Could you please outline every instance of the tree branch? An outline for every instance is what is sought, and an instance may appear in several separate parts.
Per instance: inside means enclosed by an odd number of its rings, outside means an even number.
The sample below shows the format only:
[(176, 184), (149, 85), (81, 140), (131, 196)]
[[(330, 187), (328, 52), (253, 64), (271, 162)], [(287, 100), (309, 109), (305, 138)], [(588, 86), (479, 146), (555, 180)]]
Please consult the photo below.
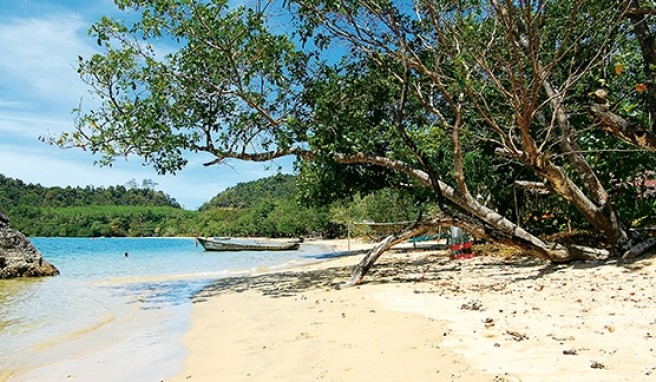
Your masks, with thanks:
[(547, 195), (551, 193), (547, 186), (542, 182), (528, 181), (520, 180), (516, 180), (514, 183), (516, 187), (541, 195)]
[(656, 9), (652, 9), (639, 7), (632, 7), (627, 9), (626, 14), (629, 15), (644, 16), (648, 15), (655, 16), (656, 14)]
[(620, 116), (610, 111), (608, 105), (602, 104), (597, 104), (590, 107), (590, 113), (596, 122), (603, 130), (624, 141), (639, 148), (654, 152), (656, 149), (656, 134), (638, 125), (633, 124)]

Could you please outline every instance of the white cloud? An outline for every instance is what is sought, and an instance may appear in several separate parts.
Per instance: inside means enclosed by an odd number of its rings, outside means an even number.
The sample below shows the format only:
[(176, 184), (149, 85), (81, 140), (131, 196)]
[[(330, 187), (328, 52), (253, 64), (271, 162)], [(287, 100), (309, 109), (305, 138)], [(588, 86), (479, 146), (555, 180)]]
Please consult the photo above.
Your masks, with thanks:
[(6, 145), (0, 145), (0, 161), (3, 165), (0, 172), (7, 176), (20, 179), (27, 183), (39, 183), (45, 186), (85, 186), (89, 184), (108, 186), (112, 185), (123, 184), (135, 176), (135, 172), (121, 169), (103, 168), (92, 165), (93, 159), (89, 158), (88, 162), (83, 162), (75, 158), (78, 154), (71, 151), (66, 151), (44, 144), (31, 146), (29, 150), (25, 145), (16, 150), (16, 146)]
[(10, 108), (15, 109), (20, 108), (25, 106), (27, 105), (23, 102), (15, 100), (7, 99), (0, 98), (0, 108)]
[(5, 137), (9, 134), (31, 139), (36, 139), (41, 136), (54, 135), (58, 135), (65, 131), (71, 131), (73, 128), (73, 116), (71, 115), (70, 119), (63, 119), (58, 116), (53, 116), (23, 113), (4, 113), (0, 112), (0, 132)]
[[(96, 51), (95, 41), (85, 35), (91, 20), (116, 10), (109, 0), (85, 5), (86, 19), (68, 2), (53, 2), (45, 16), (42, 9), (35, 6), (35, 11), (30, 18), (20, 18), (7, 14), (0, 16), (0, 174), (43, 186), (107, 186), (124, 184), (133, 178), (139, 182), (144, 179), (150, 179), (159, 184), (157, 188), (165, 192), (189, 209), (196, 208), (223, 190), (238, 183), (254, 180), (275, 174), (279, 162), (287, 173), (291, 171), (291, 160), (282, 159), (273, 164), (268, 164), (230, 161), (227, 166), (202, 167), (208, 156), (189, 154), (190, 164), (176, 175), (159, 176), (151, 167), (143, 167), (138, 157), (127, 162), (119, 161), (111, 168), (93, 166), (94, 156), (79, 150), (63, 150), (37, 142), (38, 136), (51, 134), (56, 136), (65, 131), (73, 131), (74, 115), (70, 113), (83, 96), (89, 102), (88, 90), (77, 74), (75, 68), (78, 55), (88, 57)], [(176, 48), (172, 42), (160, 41), (155, 48), (160, 57)], [(64, 7), (69, 7), (70, 11), (63, 11)]]
[(4, 78), (3, 83), (4, 91), (10, 93), (3, 95), (3, 103), (12, 102), (30, 103), (35, 107), (45, 101), (71, 109), (76, 106), (78, 98), (86, 93), (86, 87), (80, 80), (75, 69), (77, 55), (89, 55), (93, 50), (84, 35), (87, 26), (80, 15), (73, 13), (62, 13), (41, 18), (34, 18), (11, 19), (0, 24), (0, 77)]

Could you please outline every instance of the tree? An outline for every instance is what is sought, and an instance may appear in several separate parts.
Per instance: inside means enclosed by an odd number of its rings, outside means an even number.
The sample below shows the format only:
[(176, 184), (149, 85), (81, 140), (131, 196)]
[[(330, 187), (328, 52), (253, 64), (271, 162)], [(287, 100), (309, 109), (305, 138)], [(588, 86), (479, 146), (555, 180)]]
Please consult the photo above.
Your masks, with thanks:
[[(102, 18), (91, 30), (105, 52), (80, 61), (79, 73), (100, 100), (99, 107), (81, 111), (75, 131), (60, 137), (58, 144), (79, 146), (103, 155), (103, 164), (130, 154), (138, 155), (161, 172), (174, 172), (185, 166), (187, 153), (204, 152), (215, 157), (207, 165), (217, 165), (230, 158), (262, 162), (290, 154), (319, 168), (344, 165), (377, 184), (397, 185), (416, 195), (429, 195), (440, 211), (425, 217), (384, 241), (364, 258), (349, 284), (357, 284), (375, 261), (389, 246), (442, 224), (460, 226), (474, 235), (521, 248), (532, 255), (554, 261), (591, 258), (599, 255), (634, 256), (653, 249), (656, 239), (640, 237), (619, 215), (610, 192), (581, 146), (593, 141), (595, 124), (626, 140), (626, 135), (609, 126), (624, 126), (623, 117), (605, 103), (604, 89), (587, 88), (612, 67), (611, 58), (620, 51), (629, 52), (641, 47), (644, 75), (651, 79), (650, 36), (639, 31), (649, 27), (654, 7), (640, 8), (636, 1), (525, 1), (491, 1), (419, 0), (415, 2), (368, 0), (354, 2), (306, 0), (286, 1), (287, 22), (294, 20), (292, 31), (280, 27), (266, 17), (284, 9), (278, 3), (230, 9), (225, 1), (115, 0), (121, 9), (132, 8), (142, 17), (131, 24)], [(505, 165), (522, 186), (547, 191), (574, 209), (588, 226), (603, 237), (608, 250), (547, 242), (502, 214), (488, 200), (501, 190), (485, 179), (487, 173), (508, 189), (508, 172), (499, 171)], [(175, 42), (177, 51), (160, 57), (148, 42), (165, 38)], [(650, 101), (636, 105), (650, 116)]]
[[(598, 103), (590, 106), (590, 112), (600, 127), (616, 137), (630, 144), (652, 152), (656, 150), (656, 37), (653, 30), (653, 18), (656, 14), (654, 1), (626, 0), (622, 2), (625, 25), (620, 26), (627, 32), (628, 38), (620, 41), (624, 44), (617, 47), (618, 51), (616, 55), (619, 59), (614, 61), (615, 69), (618, 76), (626, 72), (633, 83), (624, 84), (625, 88), (621, 96), (627, 98), (622, 102), (617, 102), (614, 106), (607, 102), (607, 94), (602, 88), (599, 92)], [(627, 110), (626, 106), (640, 103), (641, 115), (636, 115)], [(624, 112), (617, 107), (624, 106)]]

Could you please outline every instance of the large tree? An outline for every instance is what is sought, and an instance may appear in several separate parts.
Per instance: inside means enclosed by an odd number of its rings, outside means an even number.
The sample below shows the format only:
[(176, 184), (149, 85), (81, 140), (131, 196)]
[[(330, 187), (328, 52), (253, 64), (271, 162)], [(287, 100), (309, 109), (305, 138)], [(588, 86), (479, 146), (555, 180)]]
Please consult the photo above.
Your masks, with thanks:
[[(559, 262), (603, 255), (632, 256), (652, 249), (656, 240), (639, 236), (619, 215), (606, 181), (594, 163), (598, 128), (649, 151), (651, 128), (636, 128), (631, 119), (651, 122), (654, 106), (652, 17), (654, 7), (633, 1), (508, 1), (443, 0), (387, 1), (377, 0), (343, 1), (301, 0), (230, 8), (225, 0), (114, 0), (121, 9), (133, 8), (140, 18), (132, 23), (103, 18), (91, 30), (105, 52), (80, 60), (79, 72), (98, 98), (98, 106), (81, 109), (75, 131), (60, 138), (58, 144), (79, 146), (102, 154), (105, 162), (135, 153), (163, 173), (182, 169), (191, 153), (203, 152), (212, 156), (207, 165), (221, 164), (227, 157), (260, 162), (288, 155), (315, 164), (315, 169), (346, 165), (355, 173), (429, 194), (440, 210), (381, 242), (358, 266), (350, 283), (358, 283), (377, 258), (392, 245), (441, 224), (460, 226), (474, 235), (518, 247), (535, 256)], [(497, 193), (496, 185), (508, 183), (508, 171), (500, 170), (504, 165), (522, 185), (547, 191), (572, 207), (604, 240), (607, 250), (547, 242), (502, 214), (486, 195)], [(634, 58), (626, 63), (615, 62), (618, 55)], [(159, 54), (165, 41), (173, 53)], [(619, 100), (634, 106), (618, 110)]]

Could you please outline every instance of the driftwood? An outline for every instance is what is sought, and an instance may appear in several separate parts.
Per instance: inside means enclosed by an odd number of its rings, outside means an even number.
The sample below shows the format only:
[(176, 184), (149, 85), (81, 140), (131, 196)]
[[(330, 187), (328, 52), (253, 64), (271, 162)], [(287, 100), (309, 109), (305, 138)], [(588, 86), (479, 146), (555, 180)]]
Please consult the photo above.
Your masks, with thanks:
[[(494, 229), (488, 230), (484, 227), (473, 222), (451, 216), (443, 212), (438, 216), (413, 223), (401, 231), (388, 236), (369, 251), (353, 269), (350, 280), (339, 287), (341, 289), (359, 285), (378, 259), (388, 250), (395, 245), (417, 236), (433, 230), (439, 226), (457, 226), (476, 237), (489, 239), (516, 247), (535, 257), (555, 262), (566, 262), (574, 260), (595, 260), (608, 258), (611, 253), (607, 250), (578, 245), (564, 245), (556, 243), (540, 241), (517, 244), (521, 240), (518, 238), (504, 237), (503, 232)], [(656, 248), (656, 238), (651, 246)]]

